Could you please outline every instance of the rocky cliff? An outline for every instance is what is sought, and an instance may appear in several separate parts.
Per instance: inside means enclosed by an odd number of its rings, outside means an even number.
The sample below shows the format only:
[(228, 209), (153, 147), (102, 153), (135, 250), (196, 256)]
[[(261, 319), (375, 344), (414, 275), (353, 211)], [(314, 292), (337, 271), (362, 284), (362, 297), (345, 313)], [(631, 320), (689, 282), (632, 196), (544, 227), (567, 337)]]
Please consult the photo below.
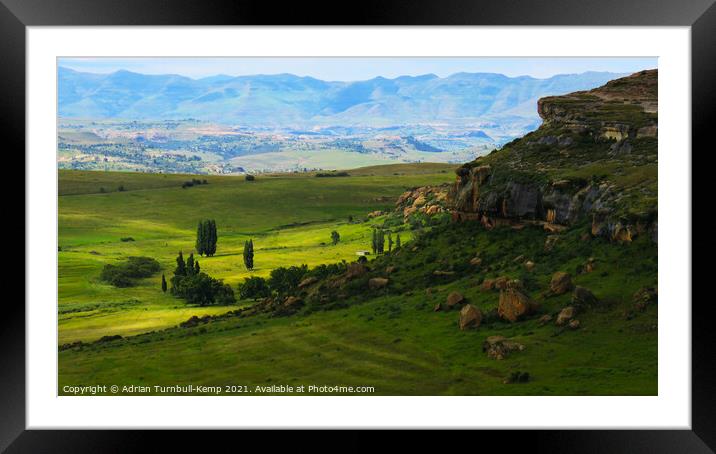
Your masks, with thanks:
[(478, 220), (488, 228), (502, 224), (541, 223), (549, 231), (558, 231), (580, 222), (591, 222), (591, 233), (596, 236), (604, 236), (616, 241), (631, 241), (636, 235), (649, 234), (656, 242), (657, 228), (657, 138), (658, 128), (657, 105), (657, 70), (649, 70), (611, 81), (593, 90), (539, 99), (537, 108), (543, 122), (540, 128), (488, 155), (456, 169), (456, 180), (448, 194), (448, 206), (455, 220)]

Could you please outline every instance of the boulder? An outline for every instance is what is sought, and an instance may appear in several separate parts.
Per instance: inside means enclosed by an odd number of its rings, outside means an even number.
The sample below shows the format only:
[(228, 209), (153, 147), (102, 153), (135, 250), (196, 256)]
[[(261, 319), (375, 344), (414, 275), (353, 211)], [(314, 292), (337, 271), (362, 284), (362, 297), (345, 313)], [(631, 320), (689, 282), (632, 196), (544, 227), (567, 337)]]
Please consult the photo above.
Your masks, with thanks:
[(554, 273), (550, 283), (550, 291), (556, 295), (560, 295), (565, 293), (572, 289), (573, 285), (571, 279), (571, 275), (568, 273), (562, 271)]
[(287, 308), (300, 307), (303, 303), (303, 301), (299, 298), (294, 296), (290, 296), (284, 301), (283, 306)]
[(532, 271), (534, 269), (535, 265), (535, 263), (531, 261), (527, 260), (524, 264), (525, 269), (528, 271)]
[(365, 274), (367, 270), (364, 265), (356, 262), (350, 264), (349, 263), (345, 274), (345, 278), (349, 280), (359, 277)]
[(478, 328), (482, 320), (482, 315), (481, 311), (477, 308), (469, 304), (467, 304), (461, 309), (460, 313), (459, 322), (459, 326), (460, 330), (464, 330), (474, 328)]
[(507, 285), (510, 280), (510, 278), (506, 276), (503, 276), (496, 278), (494, 282), (495, 288), (500, 289), (498, 290), (503, 290), (507, 288)]
[(658, 295), (656, 287), (641, 287), (633, 296), (634, 306), (636, 310), (643, 311), (651, 304), (654, 304), (658, 302)]
[(591, 291), (583, 287), (577, 286), (574, 290), (572, 297), (572, 305), (579, 307), (592, 306), (598, 303), (598, 300)]
[(465, 298), (460, 292), (454, 291), (449, 294), (447, 298), (446, 303), (448, 309), (451, 309), (457, 306), (465, 301)]
[(489, 291), (494, 289), (495, 287), (495, 280), (493, 279), (484, 279), (481, 285), (481, 290), (485, 291)]
[(545, 239), (544, 250), (546, 252), (550, 252), (554, 247), (558, 240), (559, 242), (560, 236), (558, 235), (550, 235)]
[(508, 339), (502, 336), (489, 336), (484, 342), (482, 348), (483, 352), (485, 352), (489, 358), (499, 360), (503, 359), (513, 352), (521, 351), (525, 349), (524, 345)]
[(469, 263), (474, 266), (478, 266), (482, 264), (482, 259), (479, 257), (475, 257), (471, 259)]
[(375, 211), (368, 213), (368, 218), (373, 218), (378, 217), (384, 214), (382, 211), (376, 210), (378, 211)]
[(561, 326), (573, 319), (576, 314), (576, 310), (573, 306), (569, 306), (562, 309), (558, 315), (556, 321), (556, 325)]
[(441, 210), (440, 206), (436, 205), (431, 205), (427, 207), (426, 208), (425, 213), (428, 215), (433, 215), (437, 214), (441, 212)]
[(442, 310), (442, 307), (440, 303), (439, 302), (434, 306), (433, 310), (434, 312), (438, 312)]
[(580, 321), (576, 319), (572, 319), (568, 324), (568, 327), (571, 329), (578, 329), (580, 326)]
[(304, 279), (299, 283), (298, 288), (302, 289), (303, 288), (307, 287), (317, 282), (319, 280), (315, 277), (309, 277)]
[(530, 297), (526, 295), (516, 288), (506, 288), (505, 290), (501, 290), (499, 300), (498, 309), (498, 313), (500, 317), (513, 323), (523, 316), (533, 313), (538, 307), (537, 303), (533, 301)]
[(538, 321), (538, 326), (543, 326), (550, 322), (553, 318), (552, 315), (548, 314), (544, 314)]
[(375, 290), (384, 288), (388, 285), (389, 281), (387, 278), (383, 278), (377, 277), (376, 278), (372, 278), (368, 280), (368, 285), (371, 290)]

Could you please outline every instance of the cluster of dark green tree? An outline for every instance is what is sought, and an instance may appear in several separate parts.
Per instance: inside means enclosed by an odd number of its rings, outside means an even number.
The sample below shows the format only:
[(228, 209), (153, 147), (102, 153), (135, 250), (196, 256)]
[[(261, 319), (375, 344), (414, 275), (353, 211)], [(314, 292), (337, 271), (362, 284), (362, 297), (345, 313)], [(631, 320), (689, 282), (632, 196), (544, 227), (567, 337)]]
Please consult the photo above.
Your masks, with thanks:
[(208, 181), (205, 179), (201, 180), (193, 178), (192, 180), (184, 182), (181, 187), (184, 189), (188, 187), (192, 187), (196, 185), (208, 184)]
[(101, 280), (117, 287), (129, 287), (135, 285), (137, 279), (148, 277), (160, 270), (160, 265), (155, 259), (147, 257), (129, 257), (124, 263), (118, 264), (106, 264), (103, 268), (100, 274), (100, 280)]
[(299, 285), (304, 279), (313, 278), (320, 280), (332, 275), (336, 275), (346, 272), (347, 266), (345, 262), (331, 264), (323, 264), (309, 270), (307, 265), (284, 267), (280, 267), (272, 270), (268, 279), (257, 277), (246, 278), (242, 284), (239, 284), (239, 297), (242, 299), (258, 299), (273, 296), (283, 297), (295, 294)]
[(252, 239), (247, 240), (244, 245), (243, 255), (243, 259), (246, 269), (250, 271), (254, 269), (254, 252), (253, 243)]
[[(372, 250), (374, 254), (383, 254), (385, 251), (386, 236), (386, 232), (382, 229), (374, 229), (372, 237)], [(394, 243), (391, 231), (387, 231), (387, 243), (388, 247), (387, 251), (390, 252), (392, 251)], [(401, 244), (400, 236), (401, 235), (397, 234), (395, 245), (396, 248), (399, 248)]]
[[(228, 284), (224, 284), (221, 280), (215, 279), (200, 271), (199, 260), (194, 260), (193, 252), (185, 262), (182, 252), (180, 251), (176, 260), (177, 265), (171, 280), (171, 293), (176, 296), (183, 298), (189, 303), (204, 306), (216, 304), (217, 305), (224, 305), (233, 304), (236, 302), (233, 290)], [(166, 281), (163, 275), (162, 280), (162, 290), (166, 291)]]
[(218, 236), (217, 235), (216, 222), (212, 219), (205, 220), (201, 220), (198, 225), (195, 248), (197, 253), (201, 255), (211, 256), (215, 255)]

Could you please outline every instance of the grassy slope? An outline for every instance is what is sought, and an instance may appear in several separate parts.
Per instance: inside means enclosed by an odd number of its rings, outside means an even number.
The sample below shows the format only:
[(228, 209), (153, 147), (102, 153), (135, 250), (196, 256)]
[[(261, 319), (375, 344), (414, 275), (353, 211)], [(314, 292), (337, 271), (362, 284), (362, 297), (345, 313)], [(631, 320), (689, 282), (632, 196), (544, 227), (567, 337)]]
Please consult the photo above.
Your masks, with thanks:
[[(265, 276), (275, 267), (305, 263), (311, 265), (355, 259), (355, 250), (368, 248), (370, 241), (370, 223), (348, 224), (348, 215), (361, 219), (369, 210), (390, 208), (395, 197), (407, 187), (451, 179), (451, 173), (420, 174), (421, 165), (409, 165), (406, 175), (396, 177), (392, 172), (386, 175), (326, 178), (306, 176), (260, 177), (252, 183), (237, 177), (206, 177), (210, 184), (183, 189), (179, 186), (191, 176), (101, 172), (60, 171), (59, 230), (59, 343), (86, 341), (113, 334), (130, 335), (175, 325), (191, 316), (222, 313), (236, 307), (191, 308), (181, 301), (159, 291), (160, 275), (143, 280), (136, 288), (118, 289), (96, 281), (102, 266), (133, 255), (145, 255), (159, 259), (168, 278), (172, 272), (177, 251), (182, 250), (187, 254), (193, 249), (196, 225), (200, 217), (216, 218), (219, 230), (218, 254), (210, 258), (199, 258), (203, 270), (234, 285), (250, 274), (244, 269), (241, 255), (244, 241), (253, 237), (256, 250), (254, 275)], [(335, 229), (341, 234), (341, 242), (336, 246), (320, 244), (330, 242), (330, 232)], [(114, 188), (125, 185), (126, 192), (99, 193), (99, 187)], [(121, 242), (121, 237), (132, 237), (137, 241)]]
[[(444, 394), (629, 395), (656, 394), (656, 337), (657, 309), (653, 306), (629, 321), (623, 314), (631, 308), (631, 295), (638, 287), (655, 284), (656, 252), (645, 239), (619, 247), (601, 240), (580, 241), (575, 230), (548, 254), (541, 248), (546, 234), (539, 229), (485, 231), (473, 224), (449, 227), (430, 239), (431, 248), (419, 240), (408, 245), (399, 253), (374, 261), (372, 275), (384, 275), (384, 267), (399, 262), (400, 268), (391, 275), (389, 290), (366, 295), (362, 293), (333, 305), (333, 311), (316, 306), (296, 316), (277, 318), (263, 316), (225, 319), (190, 329), (172, 329), (103, 345), (93, 345), (80, 351), (60, 351), (60, 386), (80, 384), (145, 384), (189, 383), (213, 385), (268, 385), (272, 384), (363, 385), (375, 386), (377, 394), (440, 395)], [(514, 324), (496, 322), (465, 333), (457, 329), (457, 312), (432, 312), (435, 303), (444, 301), (449, 291), (458, 290), (484, 311), (496, 306), (498, 293), (479, 290), (480, 279), (504, 274), (524, 279), (530, 293), (542, 304), (544, 313), (553, 313), (568, 303), (569, 295), (547, 298), (541, 295), (555, 269), (571, 271), (591, 256), (596, 258), (597, 271), (576, 276), (575, 283), (592, 288), (601, 301), (599, 307), (579, 315), (583, 329), (561, 331), (553, 325), (538, 327), (536, 319)], [(501, 361), (489, 360), (480, 349), (485, 337), (497, 334), (513, 337), (526, 345), (526, 350)], [(432, 269), (456, 269), (477, 252), (492, 265), (483, 269), (465, 269), (443, 283), (435, 285)], [(501, 381), (512, 371), (529, 371), (533, 379), (528, 384), (504, 385)], [(511, 259), (519, 253), (532, 257), (538, 265), (528, 274)], [(424, 291), (430, 283), (432, 292)]]

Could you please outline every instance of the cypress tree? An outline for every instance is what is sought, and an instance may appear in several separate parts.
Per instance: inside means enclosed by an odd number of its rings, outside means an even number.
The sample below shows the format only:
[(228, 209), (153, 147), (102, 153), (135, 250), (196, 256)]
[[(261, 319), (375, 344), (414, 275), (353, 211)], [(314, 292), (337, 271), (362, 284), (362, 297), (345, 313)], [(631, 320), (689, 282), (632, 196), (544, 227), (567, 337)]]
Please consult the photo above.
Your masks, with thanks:
[(162, 275), (161, 288), (163, 292), (166, 292), (167, 290), (167, 284), (164, 273)]
[(247, 270), (253, 270), (253, 259), (254, 255), (253, 248), (253, 243), (251, 239), (246, 242), (245, 243), (243, 257), (245, 266)]
[(200, 273), (200, 269), (199, 262), (197, 259), (194, 263), (194, 274), (198, 274)]
[(396, 240), (396, 249), (400, 248), (401, 247), (401, 243), (400, 236), (398, 233)]
[(391, 232), (388, 232), (388, 252), (390, 252), (392, 251), (393, 241)]
[(174, 273), (176, 276), (185, 276), (187, 275), (186, 270), (186, 265), (181, 251), (179, 251), (179, 254), (176, 260), (177, 264), (177, 266)]
[(193, 275), (195, 271), (194, 264), (194, 260), (193, 253), (190, 253), (190, 255), (187, 260), (186, 263), (187, 275)]
[(216, 253), (217, 235), (216, 224), (214, 220), (206, 220), (207, 232), (206, 247), (205, 251), (208, 256), (212, 256)]
[(377, 252), (377, 233), (376, 229), (373, 229), (372, 236), (372, 248), (373, 254), (376, 254)]
[(205, 241), (204, 236), (205, 238), (204, 227), (204, 221), (199, 221), (197, 229), (196, 241), (195, 248), (198, 253), (203, 256), (205, 252)]

